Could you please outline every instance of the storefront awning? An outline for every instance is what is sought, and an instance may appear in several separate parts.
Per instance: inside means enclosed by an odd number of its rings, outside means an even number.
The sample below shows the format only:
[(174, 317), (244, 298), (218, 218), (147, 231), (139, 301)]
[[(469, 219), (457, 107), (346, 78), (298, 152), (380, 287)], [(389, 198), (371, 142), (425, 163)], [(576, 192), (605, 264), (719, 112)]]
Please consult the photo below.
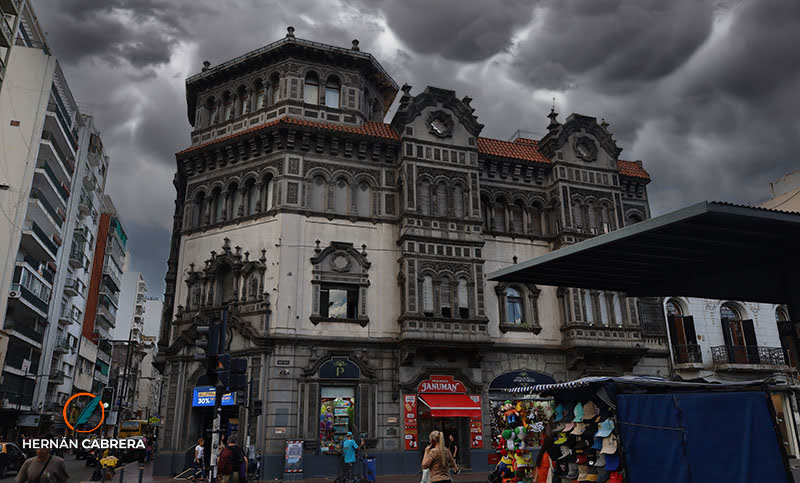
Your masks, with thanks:
[(481, 413), (480, 404), (472, 400), (471, 396), (460, 394), (420, 394), (419, 398), (424, 404), (430, 408), (432, 417), (458, 417), (481, 418)]

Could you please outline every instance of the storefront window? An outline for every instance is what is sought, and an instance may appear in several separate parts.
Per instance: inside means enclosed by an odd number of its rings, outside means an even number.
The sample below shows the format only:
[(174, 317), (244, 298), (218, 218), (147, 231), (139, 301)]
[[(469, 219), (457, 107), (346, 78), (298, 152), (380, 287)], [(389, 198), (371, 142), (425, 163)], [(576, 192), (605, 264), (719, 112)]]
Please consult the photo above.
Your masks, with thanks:
[(355, 406), (355, 389), (351, 387), (321, 387), (320, 416), (320, 452), (334, 451), (340, 445), (348, 432), (355, 432), (354, 416)]

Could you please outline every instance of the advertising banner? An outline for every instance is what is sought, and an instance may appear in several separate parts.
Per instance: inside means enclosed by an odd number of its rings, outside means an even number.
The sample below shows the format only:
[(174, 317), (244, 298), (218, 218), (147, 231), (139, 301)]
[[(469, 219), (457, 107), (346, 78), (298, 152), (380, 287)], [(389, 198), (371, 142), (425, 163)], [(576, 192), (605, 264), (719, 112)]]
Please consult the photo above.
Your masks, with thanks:
[[(470, 418), (470, 432), (471, 448), (475, 449), (479, 449), (483, 447), (482, 425), (481, 418)], [(480, 406), (481, 399), (481, 395), (470, 395), (469, 397)]]
[(417, 412), (417, 396), (408, 394), (403, 396), (403, 408), (404, 414), (403, 418), (404, 422), (404, 448), (407, 450), (414, 450), (418, 448)]
[[(215, 404), (216, 389), (212, 386), (198, 386), (193, 389), (192, 407), (213, 407)], [(222, 396), (221, 405), (224, 406), (231, 406), (236, 404), (235, 393), (227, 393)]]
[(303, 440), (290, 440), (286, 442), (285, 462), (284, 473), (303, 473)]

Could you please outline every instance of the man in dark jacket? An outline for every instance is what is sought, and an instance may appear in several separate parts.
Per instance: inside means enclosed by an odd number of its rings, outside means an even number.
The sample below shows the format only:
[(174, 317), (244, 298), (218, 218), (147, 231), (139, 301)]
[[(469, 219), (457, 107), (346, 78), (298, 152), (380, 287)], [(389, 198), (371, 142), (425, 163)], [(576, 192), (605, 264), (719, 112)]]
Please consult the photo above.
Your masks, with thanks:
[(218, 463), (218, 470), (221, 478), (221, 483), (242, 483), (246, 482), (247, 472), (247, 459), (243, 449), (238, 446), (238, 436), (234, 433), (228, 440), (227, 446), (220, 455)]

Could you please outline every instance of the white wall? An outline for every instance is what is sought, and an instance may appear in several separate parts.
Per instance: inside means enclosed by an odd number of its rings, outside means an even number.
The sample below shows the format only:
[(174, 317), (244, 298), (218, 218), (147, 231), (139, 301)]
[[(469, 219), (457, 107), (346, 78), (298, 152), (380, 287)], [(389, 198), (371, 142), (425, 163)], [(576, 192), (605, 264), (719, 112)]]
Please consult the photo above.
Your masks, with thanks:
[(121, 279), (121, 289), (119, 293), (119, 303), (114, 327), (111, 333), (113, 339), (118, 340), (128, 340), (133, 322), (133, 318), (136, 302), (138, 281), (143, 278), (141, 272), (123, 272)]

